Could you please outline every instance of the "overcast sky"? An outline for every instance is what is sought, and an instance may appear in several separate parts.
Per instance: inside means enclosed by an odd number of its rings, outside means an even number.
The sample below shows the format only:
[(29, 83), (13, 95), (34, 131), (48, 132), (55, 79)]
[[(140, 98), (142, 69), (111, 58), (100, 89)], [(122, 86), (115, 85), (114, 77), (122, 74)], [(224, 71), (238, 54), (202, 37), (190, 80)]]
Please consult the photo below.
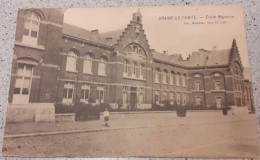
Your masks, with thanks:
[[(243, 65), (248, 68), (248, 62), (246, 40), (243, 18), (242, 8), (239, 6), (223, 6), (209, 7), (205, 6), (195, 7), (189, 7), (140, 7), (140, 11), (142, 15), (143, 22), (143, 27), (149, 43), (152, 49), (155, 49), (160, 52), (164, 51), (168, 51), (168, 54), (182, 54), (184, 58), (193, 52), (203, 48), (211, 51), (213, 46), (216, 45), (217, 49), (230, 49), (234, 37), (236, 39)], [(132, 13), (136, 12), (138, 8), (127, 7), (129, 8), (96, 8), (92, 9), (88, 8), (83, 9), (67, 9), (64, 18), (64, 23), (69, 23), (90, 30), (97, 29), (101, 32), (106, 32), (125, 28), (132, 18)], [(206, 19), (207, 16), (218, 16), (218, 15), (235, 17), (224, 19), (227, 24), (192, 24), (188, 25), (183, 22), (212, 22), (216, 21), (221, 22), (224, 20), (218, 19)], [(171, 16), (178, 19), (180, 15), (180, 20), (158, 20), (162, 16)], [(188, 19), (183, 19), (183, 16), (196, 16), (196, 20)]]

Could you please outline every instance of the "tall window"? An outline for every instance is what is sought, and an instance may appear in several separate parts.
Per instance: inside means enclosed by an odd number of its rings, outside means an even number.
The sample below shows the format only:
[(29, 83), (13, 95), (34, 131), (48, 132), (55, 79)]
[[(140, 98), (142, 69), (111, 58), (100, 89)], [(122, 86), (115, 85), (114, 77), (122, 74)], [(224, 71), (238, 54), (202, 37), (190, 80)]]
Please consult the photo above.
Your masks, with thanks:
[(83, 84), (81, 88), (81, 97), (80, 101), (83, 102), (88, 103), (90, 95), (90, 85), (84, 84)]
[(131, 52), (132, 50), (131, 46), (128, 46), (127, 50), (129, 51), (127, 52)]
[(144, 68), (144, 64), (141, 64), (140, 67), (140, 77), (143, 78), (143, 76), (144, 70), (143, 72)]
[(123, 100), (122, 98), (123, 104), (127, 104), (127, 97), (128, 87), (127, 86), (123, 86)]
[(155, 83), (160, 83), (160, 79), (159, 81), (160, 77), (159, 79), (160, 75), (160, 69), (158, 67), (155, 71)]
[(67, 55), (66, 72), (67, 71), (76, 71), (77, 57), (77, 55), (74, 51), (70, 50)]
[(172, 91), (170, 94), (170, 104), (174, 104), (174, 95)]
[(159, 91), (155, 91), (155, 103), (158, 104), (159, 104)]
[(73, 102), (74, 88), (74, 83), (68, 82), (64, 84), (63, 95), (63, 103), (71, 103)]
[(167, 93), (165, 92), (163, 92), (163, 96), (162, 100), (164, 101), (167, 100)]
[(129, 71), (129, 61), (127, 60), (125, 60), (124, 65), (124, 73), (128, 73)]
[(180, 102), (180, 93), (178, 93), (176, 94), (177, 98), (177, 103), (179, 106)]
[(168, 74), (167, 70), (164, 70), (162, 80), (163, 78), (163, 84), (167, 84), (167, 74)]
[(86, 55), (85, 59), (84, 60), (83, 69), (83, 73), (88, 73), (92, 74), (93, 72), (92, 71), (93, 61), (93, 57), (89, 55)]
[(169, 79), (170, 83), (170, 85), (174, 85), (174, 73), (172, 72), (171, 71)]
[(215, 81), (215, 90), (221, 90), (221, 86), (220, 81)]
[(104, 87), (100, 86), (98, 86), (96, 92), (96, 103), (103, 103), (104, 101)]
[(136, 77), (137, 73), (137, 63), (135, 61), (133, 64), (133, 73)]
[(142, 49), (139, 49), (139, 56), (142, 56), (143, 52), (142, 54)]
[(140, 93), (139, 100), (139, 104), (143, 104), (144, 96), (144, 89), (142, 88), (140, 88)]
[(178, 73), (176, 77), (176, 85), (179, 86), (181, 85), (181, 81), (182, 81), (180, 73)]
[(106, 67), (107, 59), (105, 57), (101, 57), (99, 64), (98, 70), (98, 74), (101, 75), (106, 75)]
[(195, 90), (198, 91), (200, 90), (200, 82), (196, 81), (198, 82), (195, 82)]
[(182, 82), (184, 83), (182, 83), (185, 88), (186, 86), (186, 74), (184, 74), (182, 78)]
[(196, 97), (196, 106), (200, 106), (201, 104), (201, 97)]
[(33, 12), (30, 11), (26, 13), (25, 18), (24, 26), (23, 37), (22, 41), (25, 43), (33, 45), (37, 45), (37, 41), (39, 32), (40, 21), (40, 17), (34, 12)]
[(183, 103), (182, 104), (183, 106), (186, 105), (186, 100), (187, 98), (185, 92), (182, 96), (182, 101)]

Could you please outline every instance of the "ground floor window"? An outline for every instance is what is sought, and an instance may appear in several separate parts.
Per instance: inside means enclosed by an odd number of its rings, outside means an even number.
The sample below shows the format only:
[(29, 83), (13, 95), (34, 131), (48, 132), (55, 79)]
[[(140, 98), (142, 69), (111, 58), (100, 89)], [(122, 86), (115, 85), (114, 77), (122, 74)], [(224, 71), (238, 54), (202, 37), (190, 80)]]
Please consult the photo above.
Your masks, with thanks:
[(144, 89), (142, 88), (140, 88), (139, 102), (139, 104), (143, 104), (144, 98)]
[(71, 103), (73, 102), (74, 88), (74, 83), (68, 82), (67, 81), (64, 85), (63, 94), (63, 98), (62, 102), (65, 103)]
[(196, 97), (196, 106), (201, 106), (201, 99), (203, 98), (199, 97)]
[(170, 96), (170, 104), (173, 105), (174, 103), (174, 95), (171, 91)]
[(123, 86), (123, 99), (122, 97), (123, 104), (127, 104), (127, 100), (128, 92), (127, 94), (128, 90), (128, 87), (127, 86)]
[(155, 91), (155, 103), (158, 104), (159, 104), (159, 91)]
[(104, 89), (106, 89), (102, 86), (98, 86), (96, 92), (96, 103), (103, 103), (104, 101)]
[(221, 108), (222, 106), (222, 97), (216, 97), (216, 108)]
[(180, 102), (180, 94), (178, 93), (176, 94), (177, 98), (177, 103), (179, 106)]
[(163, 96), (162, 100), (165, 101), (167, 100), (167, 93), (165, 92), (163, 92)]
[(90, 92), (90, 85), (86, 84), (83, 84), (81, 88), (81, 97), (80, 101), (84, 103), (88, 103), (89, 102)]
[(186, 105), (186, 98), (187, 100), (186, 94), (183, 94), (182, 99), (183, 103), (182, 104), (183, 106)]

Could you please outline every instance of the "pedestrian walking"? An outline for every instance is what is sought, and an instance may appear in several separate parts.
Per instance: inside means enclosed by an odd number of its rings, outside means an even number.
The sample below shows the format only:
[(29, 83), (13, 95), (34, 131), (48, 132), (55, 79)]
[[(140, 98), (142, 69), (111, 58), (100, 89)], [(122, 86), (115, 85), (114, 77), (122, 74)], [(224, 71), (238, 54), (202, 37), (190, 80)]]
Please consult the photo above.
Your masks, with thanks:
[(105, 124), (105, 126), (110, 126), (108, 125), (109, 117), (109, 112), (107, 108), (106, 108), (104, 112), (103, 113)]

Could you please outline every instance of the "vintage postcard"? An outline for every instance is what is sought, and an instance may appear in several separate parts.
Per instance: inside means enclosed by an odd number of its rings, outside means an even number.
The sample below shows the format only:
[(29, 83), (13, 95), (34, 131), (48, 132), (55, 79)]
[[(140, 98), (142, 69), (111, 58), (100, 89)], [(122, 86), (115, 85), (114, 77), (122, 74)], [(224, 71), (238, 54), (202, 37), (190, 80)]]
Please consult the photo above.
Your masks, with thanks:
[(249, 66), (243, 15), (243, 10), (241, 6), (196, 6), (190, 7), (181, 6), (177, 7), (89, 8), (52, 9), (21, 9), (18, 13), (8, 104), (8, 108), (2, 154), (9, 157), (154, 157), (223, 158), (259, 158), (259, 146), (251, 78)]

